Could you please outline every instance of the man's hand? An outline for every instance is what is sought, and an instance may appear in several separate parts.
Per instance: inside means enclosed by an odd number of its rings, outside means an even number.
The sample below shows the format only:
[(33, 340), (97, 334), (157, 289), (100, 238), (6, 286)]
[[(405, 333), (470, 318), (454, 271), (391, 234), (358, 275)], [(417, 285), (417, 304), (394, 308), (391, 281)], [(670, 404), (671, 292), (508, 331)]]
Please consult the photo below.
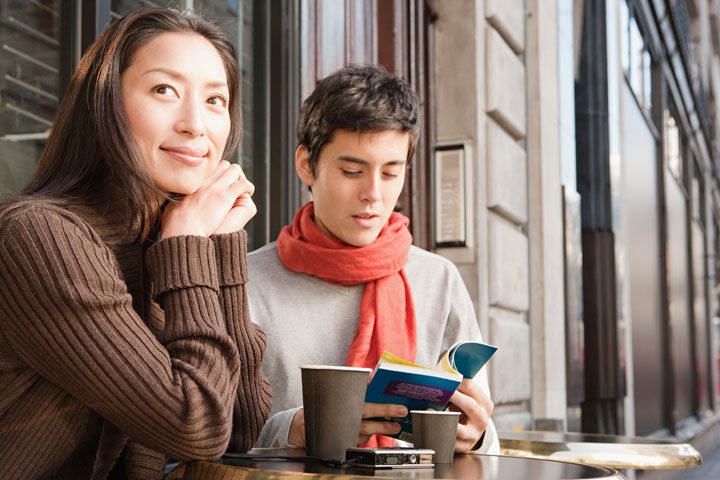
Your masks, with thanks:
[(372, 435), (376, 434), (385, 435), (398, 434), (401, 429), (400, 424), (390, 421), (365, 420), (376, 417), (403, 418), (409, 413), (405, 406), (393, 404), (387, 404), (365, 403), (363, 407), (363, 412), (359, 438), (358, 439), (358, 445), (368, 441)]
[(456, 438), (455, 447), (455, 452), (462, 453), (469, 451), (479, 441), (488, 425), (494, 405), (487, 394), (472, 380), (465, 378), (460, 385), (457, 390), (450, 399), (450, 406), (449, 410), (461, 412)]
[(288, 435), (288, 444), (298, 447), (306, 447), (305, 436), (305, 431), (304, 412), (302, 407), (295, 414), (292, 419)]
[[(400, 432), (400, 424), (389, 421), (365, 420), (376, 417), (387, 417), (400, 418), (405, 417), (408, 413), (407, 407), (401, 405), (365, 403), (363, 407), (363, 411), (360, 432), (358, 439), (358, 444), (366, 443), (373, 434), (388, 435)], [(288, 435), (288, 443), (297, 447), (305, 447), (305, 426), (303, 409), (301, 408), (295, 414), (292, 419)]]

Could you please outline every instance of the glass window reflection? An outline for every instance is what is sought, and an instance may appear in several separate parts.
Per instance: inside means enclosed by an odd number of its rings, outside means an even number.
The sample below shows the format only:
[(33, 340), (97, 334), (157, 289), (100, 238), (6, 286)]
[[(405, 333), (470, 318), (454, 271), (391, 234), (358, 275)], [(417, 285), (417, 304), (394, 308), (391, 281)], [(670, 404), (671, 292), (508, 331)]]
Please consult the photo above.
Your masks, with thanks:
[(628, 77), (630, 74), (630, 55), (629, 32), (629, 26), (628, 22), (629, 18), (629, 11), (625, 1), (619, 1), (619, 29), (620, 37), (621, 59), (623, 70)]
[(633, 12), (623, 0), (619, 9), (621, 56), (622, 68), (639, 105), (649, 115), (652, 103), (652, 58), (647, 43)]
[(667, 161), (667, 167), (676, 179), (682, 184), (682, 167), (683, 165), (681, 153), (681, 146), (680, 131), (675, 117), (667, 109), (664, 114), (665, 120), (665, 153)]
[(59, 0), (34, 0), (27, 2), (3, 2), (0, 26), (0, 200), (20, 190), (29, 176), (44, 146), (58, 106), (59, 37)]

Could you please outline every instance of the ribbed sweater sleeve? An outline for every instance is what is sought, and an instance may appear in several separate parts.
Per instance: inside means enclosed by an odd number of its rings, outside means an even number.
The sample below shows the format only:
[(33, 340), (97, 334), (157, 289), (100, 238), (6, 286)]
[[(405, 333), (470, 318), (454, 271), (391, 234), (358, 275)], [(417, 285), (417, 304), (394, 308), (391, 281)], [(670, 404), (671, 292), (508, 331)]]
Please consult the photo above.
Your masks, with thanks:
[(271, 390), (269, 382), (262, 372), (261, 365), (266, 346), (266, 336), (260, 327), (250, 321), (247, 303), (246, 283), (248, 279), (246, 256), (247, 236), (245, 230), (228, 234), (211, 236), (215, 246), (216, 259), (220, 285), (220, 304), (223, 311), (228, 332), (238, 348), (240, 359), (240, 375), (233, 413), (233, 432), (228, 450), (235, 452), (245, 452), (252, 447), (269, 415), (271, 404)]
[(238, 379), (238, 357), (236, 345), (228, 335), (218, 296), (218, 285), (214, 246), (209, 239), (201, 237), (175, 237), (157, 242), (146, 252), (146, 265), (155, 286), (153, 294), (165, 312), (165, 327), (157, 339), (132, 308), (132, 299), (114, 261), (112, 253), (93, 230), (76, 216), (57, 209), (37, 206), (24, 209), (4, 221), (0, 233), (0, 300), (4, 305), (2, 332), (15, 352), (28, 366), (102, 416), (134, 440), (176, 459), (214, 459), (224, 451), (230, 436), (232, 407)]

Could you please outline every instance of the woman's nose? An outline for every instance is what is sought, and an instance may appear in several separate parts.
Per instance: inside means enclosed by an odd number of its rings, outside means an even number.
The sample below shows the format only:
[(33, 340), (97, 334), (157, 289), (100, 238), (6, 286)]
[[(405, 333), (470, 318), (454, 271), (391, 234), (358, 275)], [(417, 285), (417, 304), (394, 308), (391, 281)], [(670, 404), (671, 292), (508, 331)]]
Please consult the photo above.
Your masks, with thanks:
[(199, 136), (205, 134), (205, 126), (202, 108), (196, 101), (191, 101), (188, 99), (183, 105), (179, 112), (179, 116), (176, 127), (179, 131), (193, 137)]

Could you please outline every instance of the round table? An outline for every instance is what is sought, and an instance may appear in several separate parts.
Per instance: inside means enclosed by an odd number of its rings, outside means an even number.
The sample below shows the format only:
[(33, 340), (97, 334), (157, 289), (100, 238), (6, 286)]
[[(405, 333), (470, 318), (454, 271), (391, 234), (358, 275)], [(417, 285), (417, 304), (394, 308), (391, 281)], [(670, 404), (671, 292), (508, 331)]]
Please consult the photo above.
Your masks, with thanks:
[(684, 469), (699, 466), (702, 460), (700, 453), (690, 444), (671, 442), (647, 437), (643, 437), (540, 431), (499, 431), (498, 435), (500, 440), (501, 453), (507, 455), (543, 459), (571, 461), (608, 467), (618, 469)]
[[(167, 477), (173, 480), (181, 479), (190, 480), (202, 479), (247, 480), (358, 480), (373, 477), (420, 479), (527, 480), (590, 479), (625, 480), (624, 476), (614, 469), (566, 462), (499, 455), (466, 454), (455, 456), (453, 463), (444, 465), (439, 464), (432, 468), (396, 469), (373, 469), (354, 467), (335, 467), (311, 461), (244, 459), (224, 458), (216, 462), (192, 462), (182, 465)], [(296, 456), (304, 456), (304, 449), (253, 449), (250, 454), (261, 456), (279, 455)]]

